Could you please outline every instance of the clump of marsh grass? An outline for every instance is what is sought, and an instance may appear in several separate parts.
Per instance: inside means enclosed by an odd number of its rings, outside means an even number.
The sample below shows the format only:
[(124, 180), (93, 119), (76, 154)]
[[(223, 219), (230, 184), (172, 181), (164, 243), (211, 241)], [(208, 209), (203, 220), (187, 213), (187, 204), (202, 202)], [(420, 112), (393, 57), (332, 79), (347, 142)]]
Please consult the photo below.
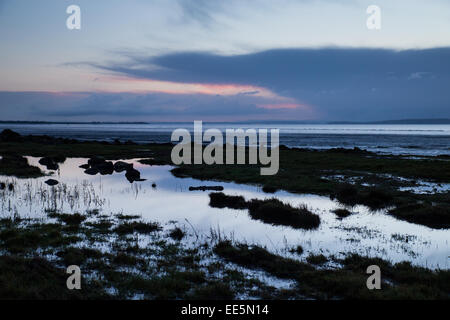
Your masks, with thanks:
[(362, 204), (367, 206), (372, 209), (378, 209), (386, 207), (392, 204), (393, 198), (389, 191), (379, 188), (371, 188), (366, 190), (364, 189), (362, 190), (351, 184), (342, 184), (337, 188), (335, 195), (334, 195), (339, 202), (346, 205), (354, 206), (357, 204)]
[(328, 258), (323, 255), (324, 254), (320, 254), (314, 255), (315, 254), (310, 254), (306, 259), (307, 262), (314, 265), (321, 265), (326, 263), (327, 261), (328, 263)]
[(119, 224), (114, 230), (117, 234), (122, 235), (132, 234), (135, 233), (144, 234), (148, 234), (156, 231), (160, 231), (162, 229), (160, 225), (158, 223), (148, 222), (135, 221), (131, 222), (127, 222)]
[(181, 228), (177, 227), (176, 228), (172, 230), (169, 234), (170, 237), (175, 240), (180, 241), (184, 238), (185, 234), (185, 233)]
[(254, 199), (247, 201), (241, 196), (231, 196), (220, 193), (210, 193), (210, 206), (218, 208), (244, 209), (248, 209), (251, 218), (258, 220), (274, 225), (280, 225), (303, 229), (316, 229), (320, 224), (320, 217), (309, 210), (305, 204), (298, 207), (293, 207), (289, 204), (286, 204), (275, 198), (262, 200)]
[(299, 245), (295, 247), (290, 249), (289, 252), (294, 254), (294, 253), (298, 255), (302, 255), (304, 251), (302, 246)]
[(254, 199), (249, 202), (248, 207), (250, 216), (254, 219), (261, 220), (261, 221), (275, 225), (281, 225), (304, 229), (316, 229), (320, 224), (320, 217), (309, 210), (306, 205), (301, 205), (298, 207), (293, 207), (280, 201), (280, 200), (274, 198), (266, 200), (258, 200)]
[(389, 211), (389, 214), (399, 219), (414, 223), (421, 224), (432, 228), (439, 229), (445, 229), (450, 227), (450, 206), (446, 205), (436, 205), (423, 203), (421, 204), (411, 204), (398, 207)]
[(220, 192), (209, 193), (210, 199), (210, 205), (211, 207), (220, 208), (243, 209), (247, 209), (249, 207), (248, 206), (243, 196), (235, 196), (225, 195), (224, 193)]
[(49, 211), (48, 213), (48, 217), (57, 219), (58, 220), (65, 223), (65, 224), (74, 226), (78, 226), (87, 219), (87, 217), (78, 213), (70, 214), (64, 214), (53, 211)]

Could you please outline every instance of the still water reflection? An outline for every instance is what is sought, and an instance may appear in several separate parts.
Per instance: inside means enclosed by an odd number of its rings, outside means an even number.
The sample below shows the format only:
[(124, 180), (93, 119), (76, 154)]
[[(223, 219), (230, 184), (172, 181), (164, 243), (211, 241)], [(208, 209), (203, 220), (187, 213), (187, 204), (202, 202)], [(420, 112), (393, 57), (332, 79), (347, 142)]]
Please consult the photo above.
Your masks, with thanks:
[[(364, 206), (358, 206), (350, 209), (354, 214), (342, 220), (338, 219), (331, 210), (339, 207), (338, 203), (326, 197), (314, 195), (301, 195), (280, 191), (272, 195), (265, 194), (256, 186), (198, 180), (187, 178), (176, 178), (170, 172), (171, 166), (149, 166), (141, 164), (135, 160), (127, 161), (141, 172), (141, 177), (148, 180), (130, 184), (122, 173), (104, 176), (90, 176), (83, 173), (79, 166), (86, 163), (88, 159), (74, 158), (67, 159), (51, 177), (59, 181), (58, 185), (51, 187), (44, 183), (49, 177), (33, 179), (22, 179), (0, 176), (0, 181), (14, 184), (14, 191), (4, 190), (0, 191), (0, 215), (4, 217), (16, 215), (23, 217), (46, 218), (45, 210), (58, 210), (66, 213), (83, 212), (87, 210), (98, 209), (104, 214), (122, 214), (140, 215), (145, 219), (159, 222), (164, 225), (173, 221), (183, 224), (189, 233), (207, 236), (213, 231), (242, 242), (256, 243), (267, 247), (270, 251), (289, 256), (288, 249), (301, 244), (306, 252), (320, 253), (339, 256), (343, 253), (356, 252), (364, 255), (377, 256), (396, 262), (406, 260), (416, 264), (434, 268), (449, 269), (450, 241), (450, 234), (448, 230), (434, 230), (430, 228), (401, 221), (387, 215), (385, 211), (372, 212)], [(189, 191), (189, 186), (222, 185), (226, 194), (233, 195), (241, 195), (248, 199), (256, 198), (261, 199), (273, 197), (295, 206), (305, 204), (321, 217), (321, 226), (316, 230), (301, 230), (265, 224), (251, 219), (246, 210), (220, 209), (210, 207), (208, 192), (196, 191)], [(38, 162), (38, 158), (28, 157), (29, 163), (47, 171)]]

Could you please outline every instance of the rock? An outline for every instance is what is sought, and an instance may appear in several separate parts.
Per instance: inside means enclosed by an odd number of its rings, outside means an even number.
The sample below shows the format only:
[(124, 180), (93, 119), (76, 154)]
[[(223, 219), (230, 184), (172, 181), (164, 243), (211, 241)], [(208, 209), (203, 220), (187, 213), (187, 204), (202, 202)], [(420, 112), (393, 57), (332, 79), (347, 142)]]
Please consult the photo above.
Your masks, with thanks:
[(0, 141), (7, 142), (18, 142), (22, 140), (22, 138), (20, 134), (9, 129), (4, 129), (0, 134)]
[(224, 187), (220, 186), (206, 186), (192, 187), (193, 186), (189, 187), (189, 191), (223, 191), (224, 189)]
[(262, 191), (266, 193), (273, 193), (277, 192), (277, 188), (273, 186), (269, 185), (265, 185), (262, 187)]
[(88, 164), (84, 164), (78, 167), (85, 169), (85, 173), (87, 174), (94, 175), (98, 173), (102, 175), (110, 175), (114, 173), (114, 166), (112, 162), (110, 161), (106, 161), (104, 158), (100, 157), (94, 157), (88, 160)]
[(8, 188), (9, 191), (14, 191), (14, 185), (11, 183), (9, 183)]
[(51, 157), (44, 157), (39, 160), (39, 163), (43, 165), (47, 165), (53, 163), (64, 163), (66, 159), (66, 157), (62, 156), (53, 156)]
[(50, 159), (51, 158), (45, 157), (44, 157), (40, 159), (39, 162), (42, 165), (46, 166), (52, 162)]
[(114, 170), (114, 166), (112, 162), (108, 161), (106, 161), (94, 167), (94, 168), (98, 169), (101, 175), (109, 175), (113, 174)]
[(99, 170), (96, 168), (90, 168), (86, 170), (85, 169), (84, 173), (90, 175), (95, 175), (99, 173)]
[(0, 190), (2, 190), (6, 189), (6, 184), (3, 182), (1, 182), (0, 185)]
[(119, 173), (125, 171), (132, 169), (133, 169), (133, 164), (131, 164), (121, 161), (116, 161), (118, 162), (114, 163), (114, 170)]
[(130, 183), (132, 183), (136, 181), (145, 181), (145, 179), (141, 179), (140, 176), (140, 172), (133, 168), (127, 170), (125, 176)]
[(54, 170), (54, 171), (59, 169), (59, 165), (57, 163), (54, 163), (50, 164), (46, 166), (47, 168), (47, 170)]
[(46, 166), (47, 170), (58, 170), (59, 166), (55, 160), (53, 158), (49, 157), (44, 157), (39, 160), (39, 162), (40, 164)]
[(53, 156), (52, 159), (54, 162), (60, 164), (65, 162), (66, 161), (66, 157), (62, 156)]
[(53, 186), (59, 184), (59, 183), (58, 181), (53, 179), (48, 179), (50, 180), (45, 181), (46, 184), (50, 186)]

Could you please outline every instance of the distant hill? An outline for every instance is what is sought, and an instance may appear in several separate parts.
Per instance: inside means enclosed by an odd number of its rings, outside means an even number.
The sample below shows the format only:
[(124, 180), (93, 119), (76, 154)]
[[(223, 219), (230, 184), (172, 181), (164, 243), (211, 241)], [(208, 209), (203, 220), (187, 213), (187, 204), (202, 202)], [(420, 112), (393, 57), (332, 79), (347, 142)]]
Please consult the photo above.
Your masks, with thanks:
[(450, 119), (404, 119), (402, 120), (387, 120), (381, 121), (363, 122), (341, 121), (326, 122), (329, 124), (450, 124)]
[(148, 124), (148, 122), (98, 122), (94, 121), (90, 122), (73, 122), (69, 121), (65, 122), (60, 122), (40, 121), (0, 121), (0, 124)]
[[(450, 124), (450, 119), (403, 119), (401, 120), (366, 121), (331, 121), (327, 122), (325, 121), (303, 120), (257, 120), (235, 121), (204, 121), (204, 123), (211, 123), (224, 124), (228, 123), (241, 124), (303, 124), (307, 125), (320, 124)], [(103, 122), (99, 121), (83, 122), (61, 121), (54, 122), (48, 121), (0, 121), (0, 124), (100, 124), (156, 124), (179, 123), (191, 123), (194, 121), (179, 121), (169, 122), (165, 121), (159, 122), (158, 121), (152, 122)]]

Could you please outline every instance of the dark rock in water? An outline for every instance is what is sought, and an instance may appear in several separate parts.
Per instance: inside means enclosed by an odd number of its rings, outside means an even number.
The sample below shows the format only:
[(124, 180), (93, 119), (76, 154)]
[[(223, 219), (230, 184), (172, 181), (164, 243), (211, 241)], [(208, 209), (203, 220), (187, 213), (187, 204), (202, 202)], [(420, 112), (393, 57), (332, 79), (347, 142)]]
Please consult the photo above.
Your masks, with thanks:
[(56, 163), (52, 163), (54, 164), (50, 164), (46, 166), (47, 168), (47, 170), (57, 170), (59, 169), (59, 165)]
[(92, 167), (98, 169), (101, 175), (110, 175), (114, 173), (114, 166), (112, 162), (108, 161), (106, 161), (94, 167)]
[(262, 191), (266, 193), (275, 193), (277, 190), (277, 188), (273, 186), (269, 185), (265, 185), (262, 187)]
[(206, 186), (192, 187), (193, 186), (189, 187), (189, 191), (223, 191), (224, 189), (224, 187), (222, 186)]
[(92, 167), (94, 167), (101, 164), (105, 162), (105, 159), (101, 157), (94, 157), (88, 160), (88, 164)]
[(66, 161), (66, 157), (64, 156), (53, 156), (52, 159), (54, 162), (60, 164), (65, 162)]
[(157, 187), (156, 183), (152, 183), (152, 188), (156, 188)]
[(44, 166), (49, 170), (58, 170), (59, 166), (55, 160), (53, 158), (49, 157), (44, 157), (39, 160), (39, 163)]
[(22, 138), (20, 134), (13, 131), (9, 129), (4, 129), (0, 134), (0, 141), (7, 142), (18, 142), (22, 140)]
[(47, 166), (45, 167), (49, 170), (58, 170), (59, 168), (59, 167), (58, 163), (62, 163), (67, 159), (64, 157), (60, 156), (57, 156), (53, 157), (44, 157), (39, 160), (39, 163), (42, 165)]
[(14, 191), (14, 186), (11, 182), (8, 186), (8, 190), (10, 191)]
[(4, 190), (6, 188), (6, 184), (2, 182), (0, 184), (0, 190)]
[(129, 170), (133, 168), (133, 164), (130, 164), (122, 161), (118, 161), (114, 163), (114, 170), (117, 172), (121, 172)]
[(132, 183), (136, 181), (143, 181), (146, 179), (141, 179), (140, 176), (140, 172), (133, 168), (127, 170), (125, 176), (130, 183)]
[(96, 168), (90, 168), (88, 169), (83, 172), (89, 175), (95, 175), (99, 173), (99, 170)]
[(342, 219), (351, 215), (353, 213), (351, 212), (350, 211), (346, 209), (339, 208), (332, 211), (337, 215), (339, 219)]
[(88, 164), (84, 164), (78, 167), (85, 169), (85, 173), (87, 174), (94, 175), (98, 173), (102, 175), (110, 175), (114, 173), (114, 166), (112, 162), (110, 161), (106, 161), (104, 158), (100, 157), (94, 157), (88, 160)]
[(50, 180), (45, 181), (46, 184), (50, 186), (53, 186), (58, 184), (59, 183), (58, 181), (53, 179), (48, 179)]
[(47, 166), (49, 164), (53, 163), (52, 159), (48, 157), (44, 157), (40, 159), (39, 162), (42, 165)]

